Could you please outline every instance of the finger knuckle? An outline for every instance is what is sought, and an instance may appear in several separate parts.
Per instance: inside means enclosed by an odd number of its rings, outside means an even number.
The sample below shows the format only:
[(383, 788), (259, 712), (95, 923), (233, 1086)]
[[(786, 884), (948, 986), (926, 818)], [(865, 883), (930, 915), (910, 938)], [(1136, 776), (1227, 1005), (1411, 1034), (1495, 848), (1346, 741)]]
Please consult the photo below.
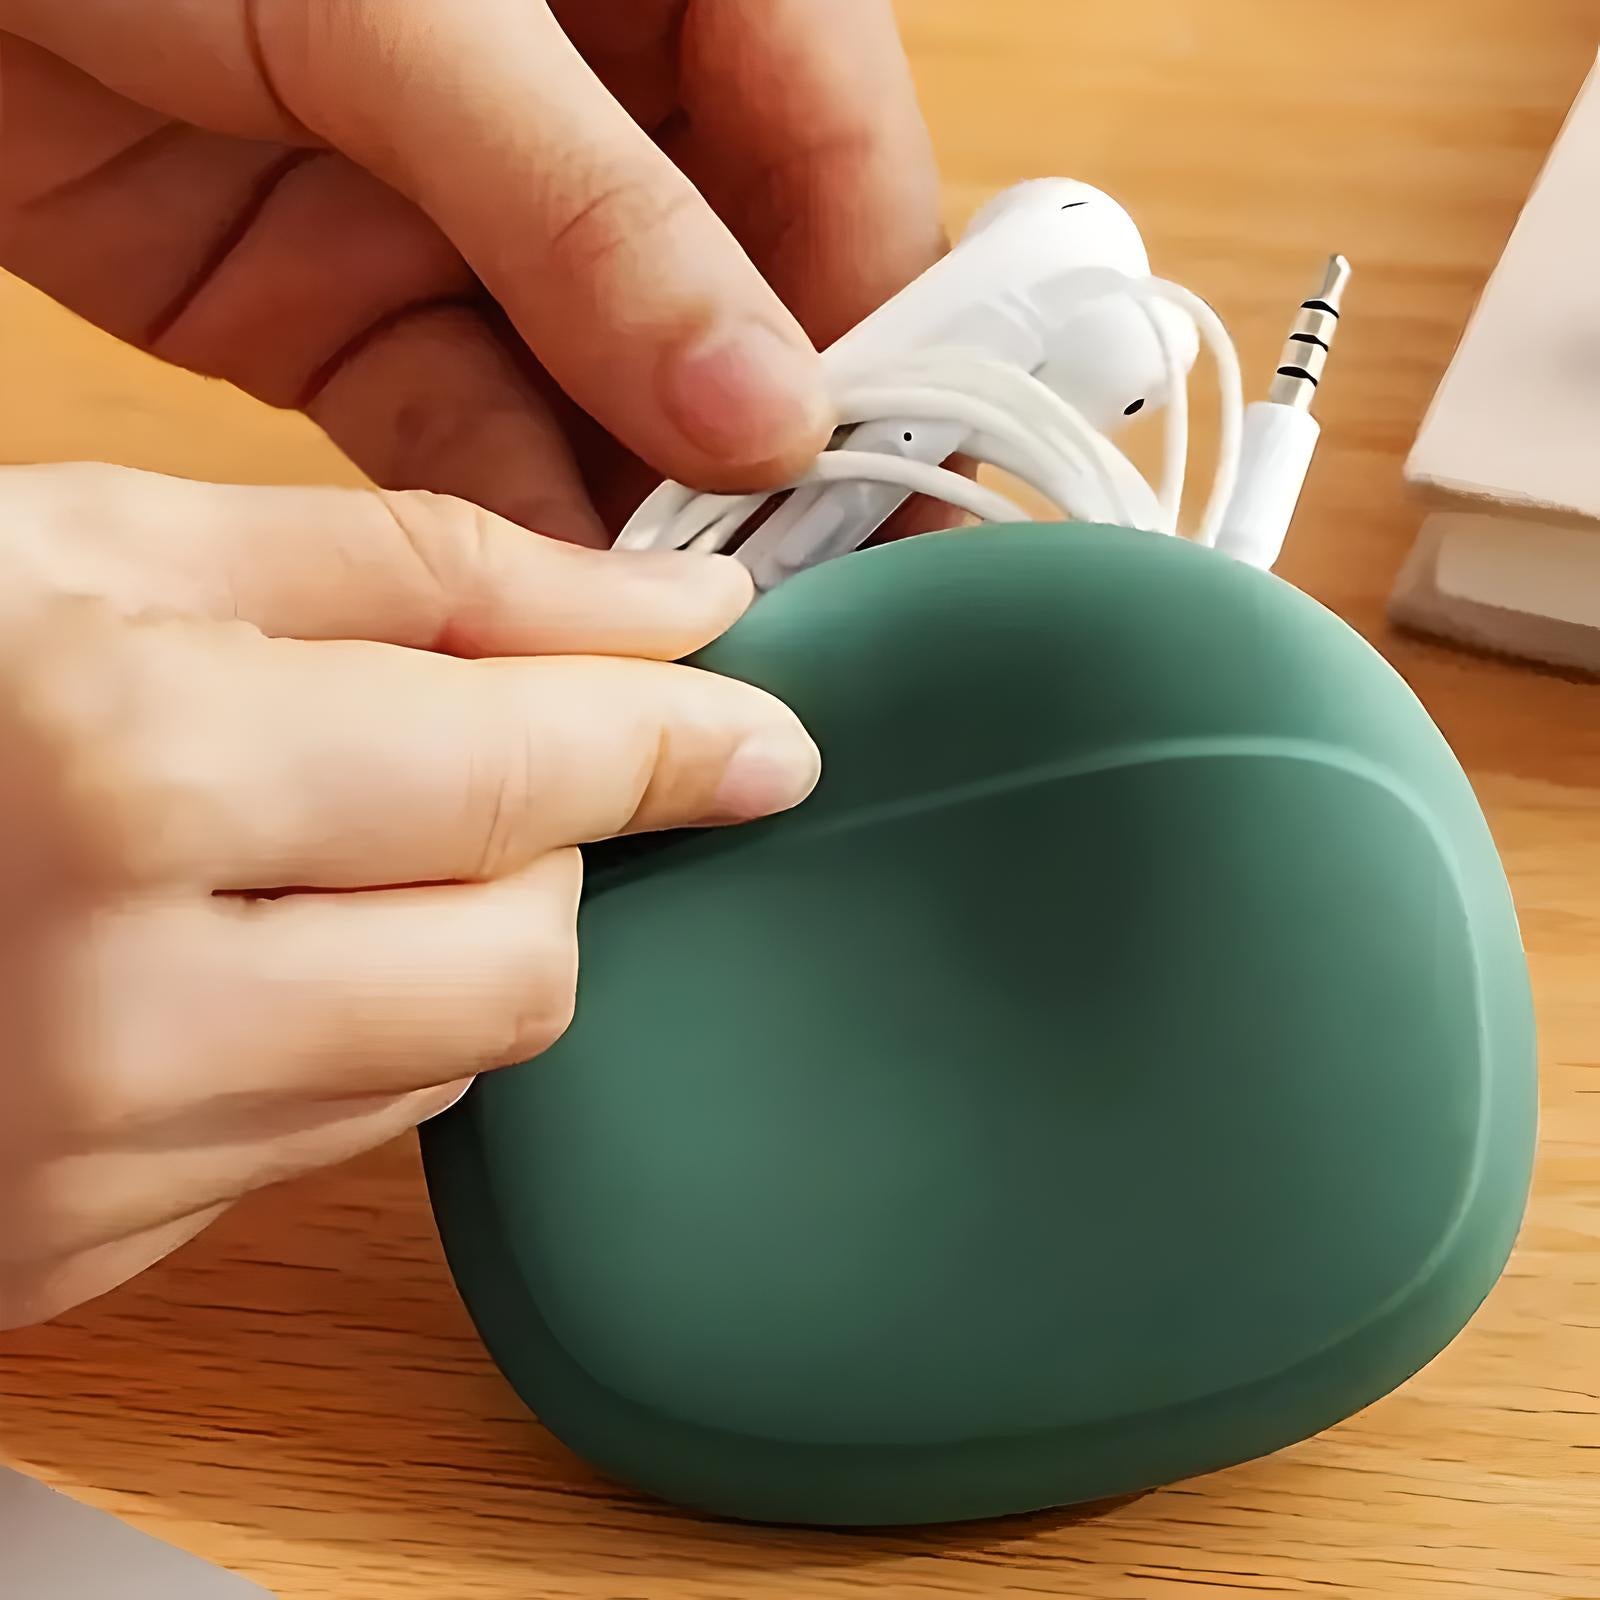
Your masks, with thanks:
[(428, 574), (440, 579), (454, 578), (464, 564), (473, 560), (489, 537), (493, 516), (463, 498), (422, 489), (392, 491), (372, 491), (373, 502), (387, 518), (393, 535)]
[(564, 215), (551, 234), (548, 250), (552, 263), (567, 273), (591, 275), (621, 261), (647, 254), (701, 202), (696, 192), (687, 183), (650, 181), (631, 175), (598, 179), (586, 192), (571, 196)]
[(472, 878), (485, 883), (507, 877), (524, 866), (535, 851), (534, 824), (538, 809), (536, 790), (540, 760), (531, 729), (509, 729), (492, 741), (493, 753), (477, 763), (468, 781), (467, 814), (478, 819), (475, 829), (478, 842)]
[(501, 1064), (532, 1059), (554, 1046), (567, 1032), (576, 1016), (578, 969), (578, 952), (575, 932), (552, 934), (544, 940), (534, 962), (522, 968), (520, 979), (520, 995), (513, 1009), (511, 1034)]
[(471, 609), (490, 582), (501, 539), (500, 522), (492, 513), (463, 499), (426, 490), (374, 491), (373, 503), (387, 523), (390, 534), (418, 575), (419, 586), (427, 598), (436, 630), (442, 633), (452, 621)]

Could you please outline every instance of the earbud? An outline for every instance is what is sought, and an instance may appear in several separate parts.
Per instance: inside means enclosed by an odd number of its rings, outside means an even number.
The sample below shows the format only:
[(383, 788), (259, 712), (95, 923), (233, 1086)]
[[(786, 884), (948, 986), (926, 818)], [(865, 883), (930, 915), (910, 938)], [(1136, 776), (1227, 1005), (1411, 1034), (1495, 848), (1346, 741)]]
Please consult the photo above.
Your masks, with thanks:
[(1051, 209), (1061, 212), (1087, 207), (1091, 204), (1102, 205), (1120, 213), (1122, 208), (1101, 191), (1077, 180), (1061, 178), (1038, 178), (1020, 182), (995, 194), (972, 214), (960, 234), (963, 242), (980, 234), (997, 222), (1016, 215), (1040, 215)]
[[(1137, 300), (1127, 286), (1150, 277), (1148, 254), (1132, 218), (1110, 195), (1076, 180), (1046, 177), (1014, 185), (979, 208), (948, 255), (824, 352), (824, 364), (836, 393), (885, 370), (887, 364), (934, 350), (1004, 363), (1034, 375), (1101, 433), (1112, 435), (1126, 427), (1131, 416), (1159, 411), (1193, 368), (1200, 344), (1194, 325), (1174, 306)], [(909, 496), (909, 489), (881, 482), (848, 482), (798, 490), (763, 523), (739, 552), (761, 588), (771, 587), (796, 570), (863, 544)], [(989, 440), (979, 451), (969, 430), (951, 422), (890, 418), (856, 427), (837, 442), (839, 450), (891, 455), (933, 466), (962, 450), (1000, 460)], [(1146, 521), (1156, 516), (1154, 502), (1131, 475), (1122, 473), (1131, 508)]]
[(1054, 333), (1092, 297), (1117, 292), (1122, 278), (1148, 278), (1151, 266), (1138, 230), (1125, 210), (1102, 191), (1070, 179), (1038, 179), (1005, 190), (980, 209), (950, 252), (907, 288), (866, 317), (824, 352), (824, 365), (838, 382), (858, 371), (880, 368), (885, 360), (933, 350), (959, 349), (1036, 371), (1051, 355)]
[(1080, 412), (1091, 427), (1113, 436), (1135, 416), (1160, 410), (1168, 403), (1173, 384), (1186, 382), (1199, 355), (1199, 336), (1193, 321), (1171, 303), (1142, 300), (1129, 293), (1129, 279), (1119, 272), (1096, 275), (1080, 270), (1042, 288), (1039, 299), (1046, 336), (1043, 358), (1033, 370), (1040, 381)]

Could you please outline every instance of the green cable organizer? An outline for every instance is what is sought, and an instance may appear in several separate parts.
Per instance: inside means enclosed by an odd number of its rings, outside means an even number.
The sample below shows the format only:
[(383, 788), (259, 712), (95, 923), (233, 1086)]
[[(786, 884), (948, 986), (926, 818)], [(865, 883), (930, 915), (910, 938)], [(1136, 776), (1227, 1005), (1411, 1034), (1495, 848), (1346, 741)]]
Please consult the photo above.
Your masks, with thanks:
[(1535, 1045), (1526, 962), (1507, 882), (1471, 785), (1401, 677), (1345, 623), (1286, 583), (1183, 541), (1117, 529), (1030, 524), (921, 537), (828, 562), (765, 596), (699, 663), (774, 691), (800, 714), (825, 752), (822, 784), (797, 812), (742, 828), (632, 840), (591, 851), (579, 1013), (566, 1038), (535, 1062), (489, 1076), (422, 1135), (431, 1194), (453, 1275), (495, 1362), (549, 1429), (604, 1471), (679, 1504), (741, 1519), (831, 1525), (947, 1522), (1102, 1500), (1259, 1456), (1318, 1432), (1391, 1391), (1455, 1338), (1502, 1271), (1527, 1201), (1536, 1123)]

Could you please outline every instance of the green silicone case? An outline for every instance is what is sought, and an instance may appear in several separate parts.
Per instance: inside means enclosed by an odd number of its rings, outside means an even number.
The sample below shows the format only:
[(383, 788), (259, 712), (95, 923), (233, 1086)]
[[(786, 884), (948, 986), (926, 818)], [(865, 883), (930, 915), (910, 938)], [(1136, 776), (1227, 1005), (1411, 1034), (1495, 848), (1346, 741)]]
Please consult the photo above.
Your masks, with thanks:
[(488, 1077), (423, 1135), (429, 1181), (451, 1268), (494, 1359), (547, 1426), (602, 1469), (671, 1500), (737, 1518), (835, 1525), (961, 1520), (1117, 1496), (1265, 1453), (1330, 1425), (1397, 1386), (1456, 1336), (1503, 1268), (1527, 1198), (1536, 1116), (1535, 1051), (1526, 963), (1506, 879), (1466, 777), (1422, 707), (1385, 661), (1343, 622), (1287, 584), (1182, 541), (1112, 529), (1030, 525), (919, 538), (824, 564), (765, 597), (701, 662), (770, 689), (797, 709), (824, 749), (825, 778), (802, 809), (764, 824), (618, 844), (591, 852), (579, 1013), (567, 1037), (537, 1062)]

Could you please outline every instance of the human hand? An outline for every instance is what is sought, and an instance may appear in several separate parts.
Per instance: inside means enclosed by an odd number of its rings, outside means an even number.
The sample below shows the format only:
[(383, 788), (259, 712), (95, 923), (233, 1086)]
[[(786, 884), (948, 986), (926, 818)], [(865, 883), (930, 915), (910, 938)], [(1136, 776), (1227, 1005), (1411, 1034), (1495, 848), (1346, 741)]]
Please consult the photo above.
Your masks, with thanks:
[(817, 751), (789, 711), (757, 689), (671, 662), (722, 633), (749, 602), (745, 573), (731, 559), (590, 552), (536, 537), (456, 500), (350, 491), (217, 488), (101, 467), (0, 469), (0, 1127), (0, 1327), (44, 1319), (124, 1280), (192, 1235), (241, 1194), (377, 1144), (443, 1108), (472, 1074), (537, 1054), (562, 1033), (574, 1002), (580, 844), (621, 833), (755, 817), (798, 803), (816, 779)]
[(0, 262), (95, 322), (169, 360), (231, 381), (275, 405), (305, 409), (380, 485), (460, 494), (543, 532), (600, 545), (661, 474), (709, 488), (766, 488), (807, 462), (830, 431), (815, 352), (919, 273), (942, 249), (934, 168), (888, 0), (254, 0), (222, 6), (181, 0), (0, 0), (0, 57), (7, 120), (0, 174)]

